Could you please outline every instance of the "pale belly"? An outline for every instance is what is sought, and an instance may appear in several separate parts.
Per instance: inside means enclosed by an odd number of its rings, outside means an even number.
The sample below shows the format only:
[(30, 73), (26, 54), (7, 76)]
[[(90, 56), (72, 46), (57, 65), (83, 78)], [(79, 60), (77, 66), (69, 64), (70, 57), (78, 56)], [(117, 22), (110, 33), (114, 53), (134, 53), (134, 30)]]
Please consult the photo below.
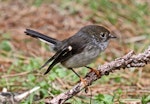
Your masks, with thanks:
[(62, 65), (63, 65), (68, 68), (74, 68), (81, 67), (85, 66), (89, 64), (98, 57), (101, 51), (98, 47), (89, 47), (87, 48), (82, 52), (73, 56), (67, 60), (63, 62), (62, 61)]

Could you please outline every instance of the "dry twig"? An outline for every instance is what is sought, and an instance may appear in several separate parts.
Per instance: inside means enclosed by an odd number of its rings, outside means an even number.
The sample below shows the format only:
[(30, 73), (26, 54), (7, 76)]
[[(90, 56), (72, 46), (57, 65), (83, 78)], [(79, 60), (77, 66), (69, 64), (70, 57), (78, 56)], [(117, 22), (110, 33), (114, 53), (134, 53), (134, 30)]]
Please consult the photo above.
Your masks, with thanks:
[(137, 67), (141, 67), (145, 66), (145, 65), (150, 63), (150, 45), (149, 48), (142, 53), (141, 53), (137, 55), (135, 55), (133, 51), (130, 51), (129, 53), (122, 57), (114, 60), (114, 61), (107, 63), (101, 66), (99, 66), (98, 70), (100, 73), (100, 74), (99, 78), (94, 72), (90, 72), (86, 75), (84, 79), (88, 82), (87, 83), (85, 86), (85, 82), (83, 85), (83, 82), (80, 82), (77, 84), (71, 89), (64, 93), (61, 93), (61, 94), (57, 96), (52, 99), (45, 99), (45, 103), (48, 104), (61, 104), (65, 102), (67, 100), (71, 98), (78, 93), (83, 89), (87, 87), (92, 84), (92, 82), (96, 81), (97, 79), (101, 78), (101, 76), (106, 75), (107, 75), (114, 70), (120, 70), (121, 68), (125, 69), (126, 68)]

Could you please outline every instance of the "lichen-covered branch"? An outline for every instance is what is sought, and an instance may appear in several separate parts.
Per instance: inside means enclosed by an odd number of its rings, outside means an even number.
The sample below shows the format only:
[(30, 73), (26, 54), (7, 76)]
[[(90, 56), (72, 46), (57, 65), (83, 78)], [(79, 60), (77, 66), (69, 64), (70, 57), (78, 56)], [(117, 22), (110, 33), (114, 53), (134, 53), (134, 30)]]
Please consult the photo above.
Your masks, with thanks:
[(61, 94), (57, 96), (52, 99), (45, 99), (45, 103), (48, 104), (60, 104), (64, 103), (64, 102), (78, 93), (83, 89), (87, 87), (93, 83), (91, 82), (93, 82), (100, 78), (101, 76), (106, 75), (107, 75), (114, 70), (119, 70), (123, 68), (123, 69), (133, 67), (141, 67), (145, 66), (145, 65), (150, 63), (150, 45), (147, 50), (144, 51), (144, 52), (137, 55), (132, 51), (131, 51), (127, 54), (124, 56), (120, 58), (115, 59), (115, 60), (105, 64), (98, 67), (98, 71), (100, 72), (100, 76), (97, 76), (94, 72), (90, 72), (86, 75), (84, 79), (87, 81), (86, 86), (85, 83), (81, 82), (80, 82), (77, 84), (71, 89), (66, 92), (62, 93)]

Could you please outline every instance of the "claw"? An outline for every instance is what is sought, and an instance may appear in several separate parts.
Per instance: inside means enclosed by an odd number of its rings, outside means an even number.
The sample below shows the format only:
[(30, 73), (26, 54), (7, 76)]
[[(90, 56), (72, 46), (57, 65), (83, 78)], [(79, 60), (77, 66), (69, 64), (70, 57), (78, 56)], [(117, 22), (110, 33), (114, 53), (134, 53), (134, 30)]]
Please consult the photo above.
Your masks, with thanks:
[(81, 77), (80, 76), (80, 81), (86, 86), (87, 85), (87, 81)]
[(87, 68), (91, 70), (91, 72), (94, 72), (99, 78), (101, 75), (101, 73), (97, 70), (87, 66), (84, 66)]

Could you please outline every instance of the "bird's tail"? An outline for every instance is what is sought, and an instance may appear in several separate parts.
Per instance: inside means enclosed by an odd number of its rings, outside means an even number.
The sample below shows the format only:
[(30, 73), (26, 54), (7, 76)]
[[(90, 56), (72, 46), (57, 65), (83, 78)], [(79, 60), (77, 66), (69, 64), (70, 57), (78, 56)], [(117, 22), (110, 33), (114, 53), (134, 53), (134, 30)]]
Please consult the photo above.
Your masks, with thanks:
[(47, 43), (51, 43), (55, 45), (56, 44), (60, 43), (60, 41), (56, 39), (50, 37), (38, 32), (30, 29), (25, 29), (27, 30), (23, 33), (27, 33), (25, 34), (35, 38), (40, 38), (38, 39), (43, 40), (47, 42)]

